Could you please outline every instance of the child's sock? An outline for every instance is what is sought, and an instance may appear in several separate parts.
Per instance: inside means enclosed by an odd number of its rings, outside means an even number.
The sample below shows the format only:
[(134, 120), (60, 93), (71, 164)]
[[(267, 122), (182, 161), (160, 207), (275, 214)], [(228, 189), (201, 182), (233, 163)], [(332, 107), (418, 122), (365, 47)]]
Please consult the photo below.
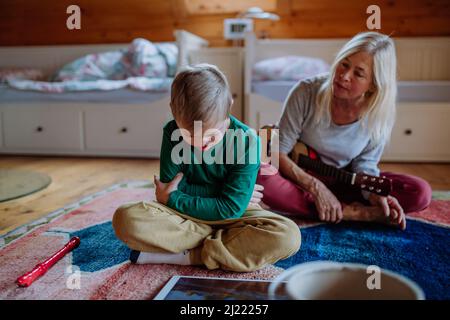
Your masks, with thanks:
[(158, 253), (144, 252), (132, 250), (130, 254), (130, 262), (137, 264), (166, 264), (187, 265), (191, 265), (190, 256), (190, 251), (186, 250), (180, 253)]

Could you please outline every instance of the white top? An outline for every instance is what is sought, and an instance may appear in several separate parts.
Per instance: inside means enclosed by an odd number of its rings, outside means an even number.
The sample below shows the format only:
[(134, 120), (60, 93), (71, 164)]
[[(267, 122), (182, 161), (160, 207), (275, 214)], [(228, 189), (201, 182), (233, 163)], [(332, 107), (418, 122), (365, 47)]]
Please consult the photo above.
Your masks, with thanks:
[(380, 171), (378, 166), (384, 147), (384, 142), (376, 145), (370, 144), (370, 134), (363, 126), (364, 120), (359, 120), (353, 123), (345, 125), (336, 125), (331, 121), (330, 125), (323, 121), (318, 124), (313, 123), (313, 117), (317, 93), (321, 85), (328, 75), (321, 75), (316, 77), (300, 81), (290, 92), (288, 97), (284, 105), (282, 114), (279, 124), (279, 149), (281, 153), (288, 153), (291, 151), (298, 140), (312, 148), (320, 155), (321, 160), (325, 163), (340, 168), (344, 168), (351, 164), (351, 170), (356, 173), (363, 172), (375, 176), (379, 176)]

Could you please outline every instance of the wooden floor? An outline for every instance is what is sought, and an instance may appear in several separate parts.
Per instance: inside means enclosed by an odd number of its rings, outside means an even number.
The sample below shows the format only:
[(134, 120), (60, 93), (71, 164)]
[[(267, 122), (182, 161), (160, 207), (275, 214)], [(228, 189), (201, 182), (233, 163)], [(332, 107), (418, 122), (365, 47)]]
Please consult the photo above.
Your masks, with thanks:
[[(1, 156), (0, 161), (0, 168), (16, 168), (33, 170), (49, 174), (53, 180), (50, 186), (40, 192), (18, 199), (0, 203), (0, 235), (8, 232), (27, 222), (32, 221), (75, 201), (83, 197), (101, 190), (110, 185), (127, 180), (153, 180), (153, 175), (159, 172), (159, 160), (143, 159), (99, 158), (73, 158), (51, 157), (27, 157)], [(390, 163), (381, 165), (381, 170), (417, 175), (427, 180), (435, 190), (450, 190), (450, 164), (398, 164)]]

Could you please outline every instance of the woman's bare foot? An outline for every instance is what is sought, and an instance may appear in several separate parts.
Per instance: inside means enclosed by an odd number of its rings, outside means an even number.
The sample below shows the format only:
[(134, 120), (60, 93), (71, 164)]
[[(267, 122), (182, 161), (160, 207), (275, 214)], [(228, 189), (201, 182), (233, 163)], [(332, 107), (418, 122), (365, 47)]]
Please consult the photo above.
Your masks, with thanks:
[(381, 207), (375, 206), (365, 206), (360, 203), (355, 202), (347, 205), (343, 208), (343, 220), (350, 221), (360, 221), (381, 223), (400, 228), (400, 229), (405, 230), (406, 228), (406, 219), (404, 215), (399, 219), (391, 217), (386, 217)]

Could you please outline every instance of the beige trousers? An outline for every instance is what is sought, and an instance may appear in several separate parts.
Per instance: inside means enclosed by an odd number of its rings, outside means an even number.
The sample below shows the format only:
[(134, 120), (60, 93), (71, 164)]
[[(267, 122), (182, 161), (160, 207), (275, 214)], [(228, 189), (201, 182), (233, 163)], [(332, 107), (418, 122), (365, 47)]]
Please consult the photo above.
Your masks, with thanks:
[(113, 226), (117, 237), (132, 249), (145, 252), (172, 253), (178, 253), (190, 249), (191, 262), (196, 265), (204, 265), (209, 269), (219, 269), (242, 272), (253, 271), (286, 258), (294, 254), (300, 249), (301, 237), (298, 226), (290, 219), (263, 209), (258, 205), (248, 208), (241, 218), (218, 221), (205, 221), (196, 219), (183, 214), (157, 202), (143, 202), (124, 204), (116, 210), (113, 219)]

